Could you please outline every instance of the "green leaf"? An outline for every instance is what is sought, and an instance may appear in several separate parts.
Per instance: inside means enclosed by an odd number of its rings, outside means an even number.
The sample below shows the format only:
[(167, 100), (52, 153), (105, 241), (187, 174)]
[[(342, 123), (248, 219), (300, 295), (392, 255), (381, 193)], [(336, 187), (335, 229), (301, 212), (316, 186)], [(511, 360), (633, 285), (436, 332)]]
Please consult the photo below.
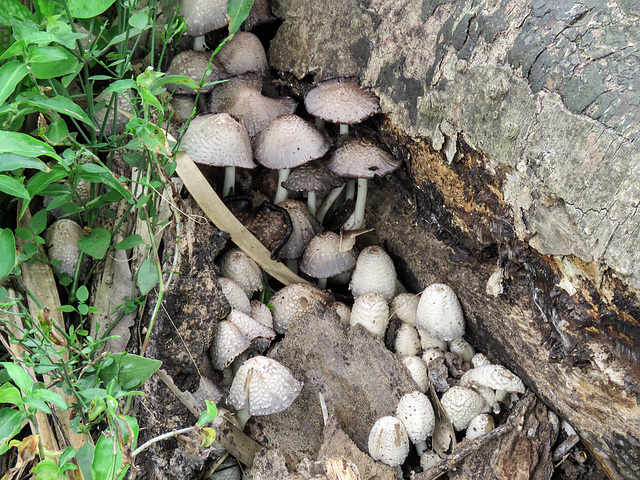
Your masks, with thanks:
[(84, 0), (68, 0), (68, 5), (71, 15), (76, 18), (90, 18), (101, 14), (107, 10), (116, 0), (94, 0), (90, 1)]
[(60, 158), (52, 147), (43, 142), (23, 133), (6, 131), (0, 130), (0, 153), (13, 153), (23, 155), (30, 157), (37, 157), (41, 155), (45, 155), (56, 159)]
[(48, 414), (52, 412), (50, 408), (43, 399), (35, 397), (29, 396), (24, 396), (23, 399), (24, 403), (32, 407), (44, 412)]
[(15, 240), (13, 232), (9, 227), (4, 229), (0, 230), (0, 278), (3, 278), (10, 274), (15, 265), (16, 253)]
[(161, 87), (168, 83), (185, 85), (196, 90), (200, 89), (199, 83), (192, 79), (188, 77), (181, 75), (167, 75), (169, 76), (164, 76), (155, 80), (149, 88), (153, 92), (156, 88)]
[(77, 308), (78, 312), (82, 315), (87, 315), (89, 312), (89, 307), (88, 305), (84, 303), (80, 303)]
[(19, 1), (13, 0), (0, 0), (0, 24), (11, 25), (17, 20), (20, 21), (25, 21), (31, 18), (31, 12), (23, 5)]
[(145, 29), (149, 22), (148, 14), (142, 11), (140, 11), (131, 16), (129, 23), (132, 27), (140, 29)]
[(0, 78), (2, 78), (2, 82), (0, 82), (0, 104), (4, 103), (5, 101), (14, 91), (19, 82), (29, 73), (29, 68), (24, 63), (17, 60), (13, 60), (6, 63), (0, 67)]
[(53, 145), (62, 145), (69, 135), (69, 131), (67, 126), (63, 119), (59, 118), (48, 125), (44, 137)]
[(9, 383), (5, 383), (0, 389), (0, 403), (5, 403), (15, 405), (19, 407), (22, 405), (22, 395), (19, 389), (15, 388)]
[(33, 96), (21, 99), (21, 103), (23, 103), (47, 110), (52, 110), (69, 116), (78, 120), (82, 121), (91, 127), (93, 127), (93, 123), (89, 118), (82, 108), (69, 99), (63, 96), (47, 97), (43, 95)]
[(77, 300), (81, 302), (85, 302), (88, 300), (89, 296), (89, 292), (86, 286), (83, 285), (78, 288), (76, 292), (76, 296)]
[(61, 395), (55, 392), (44, 389), (35, 389), (33, 392), (33, 397), (40, 398), (47, 402), (54, 404), (58, 409), (63, 411), (68, 409), (69, 406)]
[(34, 474), (34, 480), (65, 480), (66, 478), (64, 473), (56, 463), (53, 459), (44, 459), (37, 464), (33, 470)]
[(34, 214), (29, 222), (29, 229), (35, 236), (41, 233), (45, 230), (47, 223), (47, 215), (46, 210), (42, 209)]
[(30, 394), (32, 391), (34, 382), (30, 375), (20, 366), (10, 362), (0, 362), (0, 364), (6, 369), (9, 376), (13, 381), (16, 385), (19, 388), (26, 394)]
[(33, 52), (30, 56), (31, 70), (36, 79), (48, 79), (74, 73), (79, 64), (77, 58), (70, 52), (61, 47), (34, 47), (35, 55)]
[(227, 0), (227, 15), (229, 18), (229, 34), (235, 34), (243, 23), (248, 17), (254, 0)]
[(21, 168), (32, 169), (36, 169), (42, 171), (48, 170), (47, 165), (39, 159), (28, 157), (22, 155), (11, 153), (0, 154), (0, 171), (13, 171)]
[(136, 380), (135, 385), (138, 387), (151, 377), (162, 365), (162, 361), (147, 358), (132, 354), (126, 353), (111, 354), (109, 357), (113, 362), (107, 366), (99, 369), (98, 375), (101, 380), (106, 384), (113, 380), (123, 389), (125, 385), (130, 384), (131, 380)]
[(141, 236), (137, 234), (134, 234), (127, 237), (117, 244), (114, 248), (121, 250), (127, 250), (139, 245), (141, 245), (145, 243)]
[(10, 448), (8, 445), (9, 441), (22, 429), (22, 424), (27, 420), (27, 415), (26, 411), (9, 408), (2, 408), (0, 411), (0, 455), (4, 454)]
[(77, 453), (76, 458), (78, 464), (82, 473), (83, 477), (87, 480), (92, 480), (92, 475), (91, 468), (92, 462), (94, 455), (94, 451), (95, 447), (91, 445), (89, 441), (86, 441), (80, 448)]
[(118, 80), (110, 84), (108, 88), (104, 90), (103, 95), (108, 95), (115, 92), (120, 92), (131, 89), (137, 87), (137, 83), (131, 79), (124, 79), (122, 80)]
[(137, 275), (137, 283), (140, 290), (141, 295), (146, 295), (158, 282), (158, 276), (156, 266), (154, 261), (152, 261), (151, 257), (146, 257), (143, 261), (140, 266)]
[(215, 403), (208, 401), (210, 400), (205, 400), (206, 406), (206, 410), (202, 412), (196, 425), (202, 426), (207, 424), (216, 418), (218, 413)]
[(35, 46), (29, 51), (27, 61), (30, 63), (47, 63), (60, 61), (65, 60), (67, 56), (62, 48), (57, 46), (45, 46), (41, 47)]
[(103, 228), (95, 228), (87, 235), (83, 235), (78, 241), (78, 246), (82, 252), (96, 259), (102, 259), (106, 253), (111, 240), (111, 235), (109, 231)]
[(0, 192), (3, 192), (11, 196), (25, 199), (30, 201), (30, 197), (29, 193), (23, 185), (18, 181), (14, 178), (6, 175), (0, 175)]

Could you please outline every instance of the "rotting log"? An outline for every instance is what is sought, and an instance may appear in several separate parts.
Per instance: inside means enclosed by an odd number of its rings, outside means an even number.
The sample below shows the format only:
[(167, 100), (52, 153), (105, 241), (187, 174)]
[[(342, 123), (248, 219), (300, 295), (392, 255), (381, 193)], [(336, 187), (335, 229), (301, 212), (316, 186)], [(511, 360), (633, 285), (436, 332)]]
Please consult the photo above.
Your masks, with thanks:
[(449, 282), (460, 296), (468, 321), (469, 337), (477, 347), (516, 371), (543, 400), (573, 425), (612, 478), (640, 478), (640, 303), (640, 249), (637, 245), (640, 229), (639, 137), (640, 65), (636, 60), (640, 43), (639, 8), (632, 2), (505, 1), (487, 2), (427, 0), (328, 1), (278, 0), (273, 12), (284, 21), (270, 47), (270, 65), (309, 82), (339, 75), (356, 75), (379, 95), (385, 119), (377, 124), (384, 140), (406, 164), (406, 169), (394, 176), (394, 187), (379, 181), (369, 202), (368, 221), (404, 269), (404, 281), (415, 291), (435, 281)]

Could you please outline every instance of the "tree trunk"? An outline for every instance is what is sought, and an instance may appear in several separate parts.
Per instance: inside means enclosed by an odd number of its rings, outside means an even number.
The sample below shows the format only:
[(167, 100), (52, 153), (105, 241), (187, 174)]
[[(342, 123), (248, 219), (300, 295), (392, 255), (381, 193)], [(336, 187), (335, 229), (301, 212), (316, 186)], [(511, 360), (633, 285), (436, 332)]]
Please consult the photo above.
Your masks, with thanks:
[(524, 0), (487, 2), (428, 0), (328, 1), (280, 0), (273, 10), (284, 21), (270, 47), (270, 65), (304, 80), (318, 80), (338, 75), (354, 75), (379, 95), (385, 117), (379, 124), (383, 139), (406, 164), (406, 171), (394, 175), (395, 187), (378, 181), (369, 204), (368, 221), (405, 269), (404, 280), (416, 290), (436, 281), (446, 281), (456, 289), (465, 310), (471, 342), (517, 372), (546, 403), (567, 419), (613, 478), (640, 478), (640, 306), (635, 295), (640, 289), (640, 215), (636, 212), (640, 201), (638, 137), (639, 74), (639, 8), (632, 2), (533, 2)]

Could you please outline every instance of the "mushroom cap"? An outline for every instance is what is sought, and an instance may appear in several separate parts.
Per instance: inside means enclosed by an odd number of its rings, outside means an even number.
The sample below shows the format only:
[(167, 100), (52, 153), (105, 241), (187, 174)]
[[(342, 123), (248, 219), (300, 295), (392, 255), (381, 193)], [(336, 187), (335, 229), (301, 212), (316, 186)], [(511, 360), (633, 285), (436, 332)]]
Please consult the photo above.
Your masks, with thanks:
[(502, 390), (511, 393), (525, 393), (525, 386), (519, 378), (509, 370), (500, 365), (490, 365), (479, 366), (464, 373), (460, 379), (461, 386), (481, 386), (490, 388), (494, 390)]
[(217, 54), (216, 57), (230, 75), (240, 75), (251, 72), (260, 75), (265, 75), (268, 68), (267, 58), (265, 50), (259, 38), (254, 33), (243, 31), (237, 31), (233, 37), (223, 45)]
[[(49, 258), (60, 262), (57, 267), (59, 271), (73, 277), (77, 266), (80, 254), (80, 250), (78, 243), (83, 234), (83, 229), (79, 224), (70, 219), (60, 219), (55, 222), (47, 229), (46, 238), (46, 242)], [(82, 279), (86, 275), (88, 268), (88, 259), (85, 254), (83, 264), (80, 274)]]
[(256, 292), (263, 289), (262, 271), (255, 261), (249, 257), (246, 253), (239, 249), (231, 249), (223, 255), (219, 262), (220, 269), (223, 276), (232, 280), (238, 284), (245, 292), (249, 298)]
[(436, 283), (431, 285), (425, 289), (421, 295), (417, 311), (416, 325), (419, 329), (423, 330), (430, 336), (440, 340), (449, 341), (463, 336), (465, 327), (464, 322), (464, 318), (460, 304), (454, 291), (448, 285)]
[(375, 460), (380, 461), (393, 467), (403, 464), (409, 452), (409, 439), (406, 429), (403, 424), (398, 418), (391, 416), (384, 416), (377, 420), (371, 430), (368, 441), (368, 448), (370, 456)]
[(477, 353), (472, 357), (471, 361), (473, 368), (477, 368), (481, 366), (488, 365), (492, 364), (491, 363), (487, 357), (483, 354), (481, 353)]
[(277, 117), (272, 121), (254, 137), (254, 154), (257, 161), (266, 167), (273, 169), (294, 168), (314, 159), (322, 157), (328, 150), (331, 144), (327, 136), (313, 125), (295, 114), (285, 114)]
[(327, 231), (319, 234), (312, 238), (307, 245), (302, 256), (299, 266), (301, 271), (314, 278), (328, 278), (345, 272), (353, 268), (356, 264), (357, 256), (355, 252), (351, 249), (343, 252), (340, 248), (340, 237), (336, 232)]
[[(205, 76), (204, 91), (209, 92), (216, 86), (209, 83), (227, 78), (228, 76), (222, 64), (215, 58), (211, 59), (211, 54), (208, 52), (188, 50), (178, 53), (172, 60), (167, 71), (167, 75), (184, 75), (199, 83), (204, 75)], [(165, 85), (169, 92), (180, 94), (190, 94), (195, 95), (196, 91), (192, 88), (185, 85), (169, 83)], [(211, 73), (206, 74), (207, 70)]]
[(232, 310), (227, 317), (227, 320), (231, 322), (246, 336), (249, 341), (251, 341), (259, 337), (271, 340), (275, 338), (276, 334), (274, 330), (269, 327), (263, 325), (251, 317), (237, 310)]
[(422, 350), (437, 349), (443, 352), (447, 350), (448, 346), (448, 342), (443, 340), (439, 340), (430, 336), (423, 330), (418, 328), (418, 331), (420, 338)]
[(256, 356), (246, 361), (238, 370), (230, 388), (228, 402), (237, 409), (247, 409), (250, 415), (267, 415), (280, 412), (288, 408), (301, 392), (303, 384), (294, 378), (290, 370), (278, 362), (270, 358), (262, 356)]
[(453, 386), (442, 395), (441, 402), (443, 408), (457, 432), (465, 429), (472, 418), (479, 414), (488, 412), (489, 407), (482, 396), (473, 390), (465, 387), (457, 386)]
[(280, 203), (279, 206), (286, 209), (290, 216), (292, 222), (293, 230), (289, 239), (279, 252), (280, 257), (286, 259), (298, 259), (303, 253), (305, 248), (313, 237), (322, 231), (322, 227), (318, 221), (309, 211), (305, 203), (295, 200), (288, 199)]
[(463, 361), (470, 362), (475, 354), (475, 352), (473, 348), (468, 342), (461, 338), (452, 340), (449, 344), (449, 351), (457, 356), (463, 360)]
[(274, 328), (278, 333), (282, 334), (307, 315), (325, 309), (328, 302), (332, 300), (329, 294), (323, 290), (311, 284), (301, 283), (296, 284), (291, 284), (283, 288), (273, 295), (269, 302), (273, 308), (272, 312), (273, 318)]
[(261, 324), (272, 329), (273, 327), (273, 319), (271, 311), (266, 304), (258, 300), (250, 300), (250, 316), (255, 320)]
[(292, 192), (315, 191), (323, 192), (335, 188), (339, 187), (345, 183), (343, 179), (329, 171), (323, 163), (319, 161), (313, 161), (302, 165), (291, 172), (290, 176), (282, 183), (283, 187)]
[(195, 102), (195, 96), (187, 94), (174, 94), (170, 100), (170, 104), (174, 111), (178, 120), (184, 123), (189, 117), (193, 111), (193, 109)]
[(379, 294), (375, 292), (368, 292), (356, 297), (351, 311), (350, 322), (351, 326), (358, 324), (362, 325), (365, 329), (381, 338), (383, 338), (387, 328), (389, 320), (389, 309), (386, 300)]
[(242, 288), (236, 283), (234, 281), (224, 277), (218, 277), (217, 279), (223, 294), (229, 303), (231, 308), (242, 312), (246, 314), (251, 314), (251, 306), (249, 298)]
[[(123, 132), (130, 118), (120, 112), (133, 113), (132, 107), (130, 102), (135, 98), (128, 89), (121, 92), (116, 92), (116, 101), (114, 105), (109, 111), (109, 115), (104, 125), (104, 135), (109, 136), (114, 133), (114, 115), (116, 115), (115, 134)], [(102, 127), (107, 110), (107, 108), (110, 104), (112, 94), (107, 94), (103, 91), (95, 98), (96, 104), (104, 100), (106, 103), (105, 107), (99, 110), (94, 111), (95, 120), (94, 124), (97, 131)]]
[(307, 112), (314, 116), (333, 123), (350, 124), (359, 123), (372, 115), (381, 111), (378, 97), (371, 90), (361, 87), (356, 78), (343, 78), (329, 79), (320, 83), (306, 94), (304, 101)]
[(418, 354), (421, 348), (420, 338), (417, 330), (414, 326), (404, 323), (398, 328), (394, 342), (395, 351), (397, 355), (401, 357), (406, 356), (414, 356)]
[(495, 423), (493, 417), (489, 414), (480, 414), (476, 416), (469, 422), (465, 436), (466, 439), (470, 440), (478, 437), (490, 432), (494, 429)]
[(414, 391), (403, 396), (398, 403), (396, 411), (396, 417), (402, 421), (407, 431), (409, 438), (414, 444), (422, 442), (427, 438), (433, 435), (435, 424), (435, 416), (433, 408), (429, 400), (425, 394), (419, 391)]
[(401, 358), (401, 363), (406, 367), (417, 386), (419, 391), (425, 393), (429, 383), (427, 371), (427, 366), (423, 359), (417, 356), (406, 356)]
[(213, 113), (228, 113), (243, 118), (250, 137), (253, 137), (262, 130), (273, 120), (280, 115), (291, 114), (295, 111), (297, 104), (291, 97), (283, 97), (276, 99), (261, 95), (262, 83), (261, 77), (249, 74), (231, 78), (227, 81), (216, 86), (211, 95), (209, 102), (209, 111)]
[(339, 318), (341, 323), (346, 326), (350, 326), (350, 320), (351, 310), (347, 305), (343, 303), (338, 301), (334, 301), (329, 304), (330, 309), (335, 311)]
[(404, 323), (415, 326), (416, 324), (416, 313), (420, 298), (420, 296), (410, 293), (398, 293), (393, 299), (391, 303), (391, 311)]
[(196, 117), (192, 120), (187, 131), (182, 138), (181, 149), (188, 153), (194, 162), (219, 167), (226, 167), (231, 166), (250, 169), (256, 166), (253, 160), (250, 140), (245, 127), (231, 116), (224, 114), (207, 114)]
[(387, 302), (391, 301), (395, 293), (396, 280), (397, 276), (393, 262), (388, 254), (379, 246), (374, 245), (364, 248), (359, 254), (349, 287), (355, 298), (366, 292), (377, 292), (381, 294)]
[(188, 27), (185, 34), (191, 36), (201, 36), (209, 32), (225, 26), (228, 22), (227, 15), (227, 0), (182, 0), (179, 13), (183, 16)]
[(214, 370), (222, 370), (228, 366), (236, 357), (249, 348), (250, 344), (250, 340), (246, 337), (234, 323), (225, 320), (219, 323), (210, 350), (210, 354)]
[(399, 167), (400, 163), (396, 158), (371, 139), (360, 137), (349, 137), (339, 142), (339, 146), (332, 152), (326, 164), (327, 168), (337, 175), (348, 178), (358, 178), (371, 179), (375, 176), (383, 176), (395, 170)]

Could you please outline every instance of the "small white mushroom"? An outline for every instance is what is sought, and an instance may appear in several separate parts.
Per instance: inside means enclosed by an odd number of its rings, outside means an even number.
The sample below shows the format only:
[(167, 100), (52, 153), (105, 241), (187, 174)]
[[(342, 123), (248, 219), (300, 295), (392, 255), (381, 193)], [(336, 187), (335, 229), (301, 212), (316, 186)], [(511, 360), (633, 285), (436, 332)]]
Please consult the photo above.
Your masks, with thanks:
[(428, 348), (423, 352), (422, 359), (428, 366), (431, 361), (435, 359), (435, 358), (444, 357), (444, 353), (439, 349), (435, 348)]
[(367, 292), (376, 292), (383, 296), (386, 302), (390, 302), (395, 294), (395, 285), (397, 276), (393, 262), (389, 255), (380, 247), (375, 245), (364, 248), (358, 257), (349, 287), (355, 298)]
[(368, 292), (361, 295), (355, 299), (351, 312), (350, 321), (351, 326), (358, 324), (362, 325), (367, 330), (378, 337), (383, 338), (387, 328), (389, 319), (389, 308), (383, 296), (375, 292)]
[(232, 249), (222, 256), (219, 262), (219, 266), (223, 277), (229, 278), (238, 284), (245, 292), (249, 298), (257, 291), (262, 290), (263, 286), (263, 282), (261, 269), (254, 260), (249, 257), (246, 253), (239, 249)]
[(249, 298), (242, 288), (236, 283), (234, 281), (224, 277), (218, 277), (218, 282), (222, 290), (223, 294), (229, 303), (232, 309), (236, 309), (246, 314), (251, 314), (251, 307)]
[(394, 344), (396, 354), (401, 357), (406, 356), (417, 356), (420, 350), (420, 340), (417, 329), (413, 326), (409, 324), (403, 323), (399, 328), (396, 333)]
[(401, 359), (401, 363), (406, 367), (417, 386), (419, 391), (425, 393), (427, 389), (429, 382), (427, 371), (427, 365), (422, 358), (415, 356), (406, 356)]
[(490, 365), (491, 363), (485, 355), (481, 353), (477, 353), (472, 357), (471, 362), (474, 368), (476, 368), (481, 366)]
[(426, 449), (426, 439), (434, 434), (435, 422), (435, 416), (433, 408), (427, 396), (423, 393), (419, 391), (414, 391), (403, 396), (399, 402), (396, 411), (396, 417), (401, 420), (406, 429), (411, 442), (415, 444), (418, 455), (421, 455)]
[[(67, 219), (61, 219), (52, 224), (47, 230), (46, 239), (46, 243), (50, 259), (60, 262), (57, 268), (62, 274), (66, 274), (73, 278), (81, 252), (78, 243), (83, 234), (83, 230), (81, 226), (73, 220)], [(88, 268), (88, 258), (85, 254), (82, 266), (80, 270), (80, 279), (82, 280), (86, 276)]]
[(475, 354), (473, 347), (466, 341), (462, 339), (455, 339), (450, 342), (449, 347), (449, 351), (457, 356), (463, 360), (463, 361), (470, 362)]
[(465, 429), (472, 418), (482, 413), (487, 413), (489, 407), (481, 395), (471, 389), (459, 386), (453, 386), (442, 395), (441, 402), (442, 406), (454, 427), (457, 432)]
[(440, 340), (450, 341), (457, 338), (461, 338), (464, 333), (464, 319), (462, 310), (456, 294), (448, 285), (442, 284), (432, 284), (424, 290), (421, 296), (417, 311), (416, 327), (426, 331), (428, 335)]
[(394, 297), (391, 303), (391, 311), (403, 322), (415, 326), (416, 322), (416, 313), (420, 298), (421, 296), (410, 293), (400, 293)]
[(214, 339), (210, 349), (210, 356), (212, 361), (213, 367), (218, 370), (224, 370), (236, 357), (249, 348), (250, 344), (250, 340), (244, 335), (236, 325), (229, 321), (221, 321), (218, 325)]
[(509, 393), (525, 393), (525, 387), (522, 381), (513, 373), (501, 365), (485, 365), (470, 370), (463, 374), (460, 380), (460, 385), (465, 386), (479, 386), (488, 387), (494, 390), (502, 390)]
[(465, 438), (469, 440), (476, 438), (490, 432), (494, 429), (494, 420), (492, 416), (488, 414), (480, 414), (475, 417), (470, 421), (466, 431)]
[(377, 420), (370, 433), (368, 441), (368, 447), (369, 453), (374, 460), (380, 461), (393, 467), (397, 467), (403, 464), (409, 452), (409, 439), (406, 429), (401, 421), (395, 417), (391, 416), (386, 416)]
[(423, 453), (420, 457), (420, 467), (425, 471), (439, 463), (441, 459), (439, 455), (433, 451), (428, 451)]
[(331, 231), (325, 231), (315, 236), (308, 242), (301, 259), (299, 266), (301, 271), (310, 276), (318, 279), (318, 283), (321, 288), (325, 287), (327, 278), (352, 270), (356, 264), (357, 254), (353, 248), (343, 249), (341, 246), (340, 236), (336, 233)]
[(418, 328), (418, 331), (420, 338), (422, 350), (434, 349), (438, 349), (443, 352), (448, 349), (448, 342), (443, 340), (439, 340), (429, 335), (425, 331)]
[(250, 316), (255, 320), (266, 327), (273, 328), (273, 320), (271, 311), (266, 304), (257, 300), (250, 300)]
[(251, 341), (259, 337), (270, 340), (274, 339), (277, 333), (272, 329), (263, 325), (251, 317), (237, 310), (232, 310), (227, 317), (227, 320), (231, 322)]
[(300, 283), (288, 285), (280, 290), (269, 300), (273, 308), (272, 312), (274, 328), (277, 332), (282, 334), (307, 315), (324, 309), (331, 298), (325, 291), (313, 285)]

